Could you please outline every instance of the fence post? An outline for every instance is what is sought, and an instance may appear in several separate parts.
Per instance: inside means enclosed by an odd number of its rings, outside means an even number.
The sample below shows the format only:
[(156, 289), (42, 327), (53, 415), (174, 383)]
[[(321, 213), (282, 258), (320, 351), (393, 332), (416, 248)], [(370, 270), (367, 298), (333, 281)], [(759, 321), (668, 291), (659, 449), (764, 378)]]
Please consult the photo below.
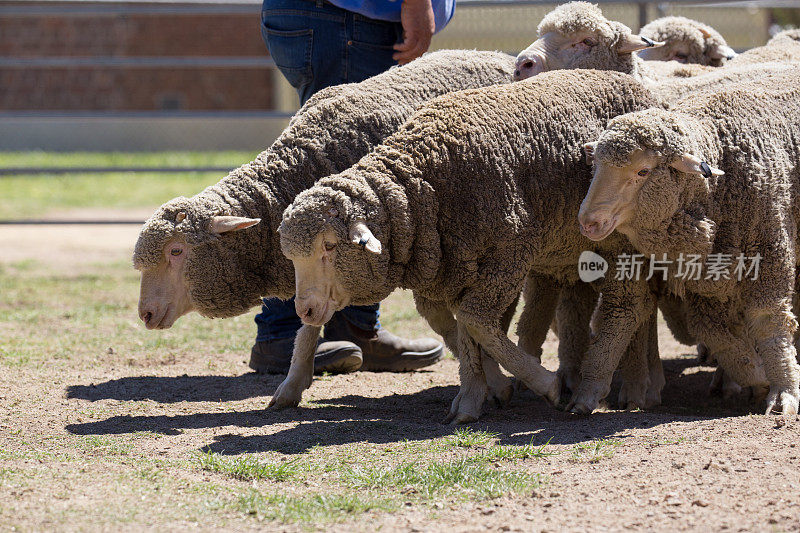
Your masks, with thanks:
[(639, 22), (639, 30), (648, 23), (648, 19), (648, 2), (638, 2)]

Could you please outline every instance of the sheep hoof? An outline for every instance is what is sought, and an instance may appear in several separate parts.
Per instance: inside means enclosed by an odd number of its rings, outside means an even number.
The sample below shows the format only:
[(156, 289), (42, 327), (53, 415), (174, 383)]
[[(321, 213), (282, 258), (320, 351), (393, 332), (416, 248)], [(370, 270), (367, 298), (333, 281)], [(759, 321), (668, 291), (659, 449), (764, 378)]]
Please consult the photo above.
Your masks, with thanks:
[(645, 398), (645, 409), (650, 409), (654, 408), (658, 406), (662, 403), (660, 391), (648, 391)]
[(453, 426), (475, 422), (478, 418), (468, 413), (457, 413), (452, 416), (448, 416), (450, 426)]
[(773, 411), (777, 412), (776, 408), (779, 402), (781, 407), (781, 412), (784, 416), (791, 415), (796, 415), (798, 412), (798, 400), (797, 396), (787, 391), (783, 391), (770, 389), (770, 391), (767, 397), (767, 406), (765, 414), (769, 416)]
[(492, 389), (489, 390), (489, 399), (496, 408), (507, 408), (514, 393), (514, 387), (510, 382), (506, 386), (498, 390)]
[(293, 407), (297, 407), (302, 397), (303, 388), (296, 387), (292, 384), (284, 381), (278, 387), (268, 405), (268, 407), (278, 409)]
[(579, 402), (576, 402), (569, 406), (568, 407), (570, 412), (574, 414), (583, 415), (588, 415), (592, 413), (594, 409), (589, 406)]
[(637, 402), (633, 401), (628, 401), (626, 405), (625, 410), (628, 411), (638, 411), (643, 409)]

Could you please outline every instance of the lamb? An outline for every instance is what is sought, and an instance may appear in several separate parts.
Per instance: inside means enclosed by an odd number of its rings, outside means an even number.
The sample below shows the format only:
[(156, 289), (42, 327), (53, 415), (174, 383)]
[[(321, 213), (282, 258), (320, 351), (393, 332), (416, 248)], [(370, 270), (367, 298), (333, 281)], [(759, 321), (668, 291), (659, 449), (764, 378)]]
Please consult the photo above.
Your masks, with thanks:
[(680, 63), (696, 64), (717, 67), (723, 66), (727, 60), (733, 59), (737, 54), (717, 31), (705, 24), (689, 18), (676, 16), (669, 16), (654, 20), (641, 28), (640, 35), (653, 41), (664, 42), (664, 46), (645, 49), (638, 52), (639, 56), (646, 61), (676, 61)]
[[(452, 405), (448, 420), (458, 423), (477, 419), (486, 393), (478, 352), (485, 351), (529, 388), (555, 403), (559, 395), (557, 378), (508, 339), (499, 319), (520, 292), (526, 275), (549, 277), (561, 282), (577, 282), (576, 262), (581, 252), (594, 248), (578, 231), (575, 222), (579, 200), (584, 195), (591, 175), (581, 152), (581, 140), (596, 134), (612, 116), (652, 106), (658, 102), (632, 77), (616, 72), (582, 71), (547, 72), (521, 83), (464, 91), (436, 99), (419, 110), (405, 125), (350, 169), (317, 182), (315, 186), (299, 195), (285, 213), (280, 229), (282, 250), (295, 266), (297, 312), (305, 324), (298, 337), (312, 339), (334, 311), (346, 305), (379, 301), (399, 286), (413, 290), (418, 311), (459, 357), (462, 386)], [(310, 358), (314, 352), (297, 343), (289, 374), (272, 399), (279, 405), (296, 405), (312, 378)], [(624, 250), (624, 239), (603, 246)], [(643, 301), (641, 313), (651, 312)], [(635, 392), (643, 403), (644, 390)]]
[(397, 128), (422, 103), (439, 95), (462, 89), (508, 82), (513, 68), (513, 57), (499, 52), (449, 50), (430, 53), (405, 66), (396, 68), (360, 83), (330, 87), (314, 95), (296, 115), (276, 142), (252, 162), (233, 171), (225, 178), (192, 198), (178, 197), (163, 205), (143, 226), (134, 251), (133, 264), (142, 273), (138, 313), (148, 328), (169, 328), (182, 315), (195, 310), (208, 318), (224, 318), (244, 313), (260, 303), (260, 296), (291, 297), (295, 291), (292, 266), (281, 253), (277, 230), (283, 211), (297, 193), (309, 187), (319, 178), (347, 168)]
[[(675, 276), (674, 266), (667, 282), (669, 292), (683, 298), (686, 305), (689, 333), (708, 347), (726, 373), (742, 386), (769, 387), (766, 412), (770, 413), (779, 405), (783, 414), (796, 414), (800, 397), (800, 372), (792, 339), (798, 326), (792, 308), (797, 256), (798, 187), (800, 183), (800, 153), (796, 150), (800, 137), (800, 67), (770, 79), (697, 95), (681, 101), (675, 110), (654, 109), (636, 112), (613, 119), (597, 141), (586, 146), (595, 161), (594, 178), (579, 213), (582, 234), (598, 242), (616, 232), (625, 234), (640, 253), (670, 260), (673, 266), (694, 249), (702, 259), (732, 258), (732, 264), (741, 265), (744, 257), (760, 257), (758, 275), (695, 279)], [(591, 412), (608, 387), (618, 353), (619, 333), (635, 324), (635, 312), (627, 306), (636, 303), (616, 298), (614, 309), (600, 307), (605, 319), (583, 362), (581, 384), (573, 400), (575, 412)], [(671, 230), (675, 221), (685, 226), (687, 220), (695, 220), (696, 235), (679, 235)], [(604, 287), (604, 296), (617, 290), (613, 282)]]

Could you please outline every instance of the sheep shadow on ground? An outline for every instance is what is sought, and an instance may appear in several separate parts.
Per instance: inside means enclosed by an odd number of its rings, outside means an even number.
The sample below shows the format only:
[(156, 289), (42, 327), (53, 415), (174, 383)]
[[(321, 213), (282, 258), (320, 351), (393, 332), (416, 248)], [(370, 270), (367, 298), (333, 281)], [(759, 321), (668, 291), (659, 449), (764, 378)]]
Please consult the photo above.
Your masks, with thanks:
[(96, 384), (84, 385), (72, 385), (67, 387), (66, 394), (67, 399), (79, 399), (93, 401), (111, 399), (123, 401), (133, 401), (150, 400), (161, 403), (217, 401), (237, 401), (266, 396), (272, 393), (279, 383), (284, 379), (285, 375), (261, 375), (251, 372), (236, 376), (208, 375), (156, 376), (134, 376), (111, 380)]
[[(302, 453), (317, 445), (339, 445), (360, 442), (379, 444), (435, 438), (452, 433), (454, 428), (440, 424), (458, 390), (455, 385), (432, 387), (408, 394), (393, 394), (378, 398), (353, 394), (316, 400), (311, 408), (269, 409), (148, 416), (114, 416), (105, 420), (67, 425), (66, 430), (74, 434), (124, 434), (142, 431), (173, 435), (192, 429), (243, 428), (240, 435), (233, 429), (214, 436), (212, 442), (199, 448), (229, 455), (269, 451), (291, 454)], [(635, 428), (651, 428), (678, 420), (698, 420), (744, 415), (756, 408), (743, 396), (727, 400), (711, 396), (706, 392), (714, 369), (697, 366), (697, 359), (684, 357), (664, 361), (667, 384), (664, 390), (662, 406), (647, 412), (601, 411), (591, 416), (579, 416), (555, 410), (540, 398), (525, 390), (518, 392), (506, 408), (488, 407), (480, 421), (471, 426), (497, 433), (501, 444), (553, 443), (570, 444), (609, 437), (620, 440), (620, 434)], [(230, 401), (263, 396), (267, 398), (284, 376), (245, 375), (239, 376), (132, 377), (113, 380), (95, 386), (73, 386), (68, 389), (68, 397), (89, 400), (106, 399), (150, 399), (166, 403), (181, 401)], [(615, 398), (618, 390), (615, 386), (608, 398)], [(263, 432), (254, 432), (245, 428), (262, 428)]]

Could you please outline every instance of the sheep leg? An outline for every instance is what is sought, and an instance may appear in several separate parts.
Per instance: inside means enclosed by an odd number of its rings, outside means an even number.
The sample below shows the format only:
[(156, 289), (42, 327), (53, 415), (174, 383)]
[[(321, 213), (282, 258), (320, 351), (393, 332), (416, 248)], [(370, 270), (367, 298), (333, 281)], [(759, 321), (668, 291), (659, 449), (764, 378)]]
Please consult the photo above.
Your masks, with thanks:
[(459, 323), (457, 328), (458, 332), (459, 366), (460, 388), (457, 395), (452, 402), (450, 412), (443, 423), (460, 424), (472, 422), (479, 418), (482, 405), (486, 399), (487, 393), (486, 380), (482, 370), (482, 360), (480, 348), (470, 334), (465, 326)]
[(647, 354), (649, 381), (645, 399), (645, 408), (650, 409), (661, 404), (661, 393), (666, 383), (662, 362), (660, 358), (658, 343), (657, 312), (655, 309), (650, 318), (648, 325), (648, 343)]
[(598, 292), (588, 284), (580, 282), (562, 288), (556, 314), (558, 327), (560, 332), (558, 350), (559, 367), (557, 372), (562, 398), (561, 404), (568, 404), (568, 395), (576, 391), (580, 383), (580, 365), (591, 341), (591, 319), (598, 300)]
[(548, 330), (554, 317), (559, 299), (560, 289), (559, 284), (554, 280), (541, 276), (529, 274), (526, 280), (523, 292), (524, 307), (517, 325), (518, 345), (522, 350), (541, 361), (542, 349)]
[(618, 403), (620, 407), (631, 410), (644, 408), (649, 381), (648, 354), (650, 329), (649, 325), (650, 319), (647, 319), (636, 331), (621, 361), (620, 370), (623, 382), (619, 392)]
[[(440, 302), (433, 301), (415, 294), (415, 304), (418, 311), (436, 333), (442, 336), (447, 347), (460, 362), (461, 358), (458, 346), (458, 334), (457, 323), (452, 313), (446, 305)], [(482, 353), (481, 361), (483, 368), (483, 372), (489, 388), (489, 397), (497, 405), (504, 406), (508, 404), (513, 393), (513, 386), (510, 379), (501, 372), (496, 361)], [(503, 318), (507, 330), (516, 307), (517, 300), (507, 310)]]
[(314, 357), (321, 328), (316, 326), (303, 325), (296, 335), (293, 353), (289, 371), (286, 377), (276, 390), (270, 402), (269, 407), (281, 408), (288, 407), (296, 407), (301, 400), (302, 392), (310, 386), (313, 380), (314, 364)]
[(609, 394), (613, 374), (639, 326), (651, 313), (654, 305), (652, 295), (643, 280), (619, 283), (614, 280), (607, 280), (603, 287), (603, 295), (598, 314), (598, 331), (584, 358), (581, 368), (581, 383), (567, 408), (577, 414), (590, 414), (604, 397)]
[(755, 340), (756, 352), (761, 358), (769, 384), (769, 391), (767, 398), (766, 414), (770, 414), (780, 403), (782, 415), (792, 415), (797, 414), (800, 401), (800, 367), (797, 362), (797, 356), (794, 344), (794, 334), (798, 325), (791, 311), (791, 305), (788, 299), (781, 302), (773, 309), (746, 310), (746, 319), (748, 328)]
[[(729, 309), (710, 299), (694, 295), (687, 299), (689, 305), (687, 309), (690, 319), (690, 323), (695, 330), (697, 339), (705, 345), (717, 361), (719, 366), (725, 373), (729, 377), (741, 386), (768, 385), (767, 377), (761, 359), (754, 350), (749, 337), (742, 334), (736, 335), (730, 327), (736, 322), (729, 316)], [(717, 380), (721, 385), (722, 373)], [(712, 392), (716, 382), (712, 380)]]

